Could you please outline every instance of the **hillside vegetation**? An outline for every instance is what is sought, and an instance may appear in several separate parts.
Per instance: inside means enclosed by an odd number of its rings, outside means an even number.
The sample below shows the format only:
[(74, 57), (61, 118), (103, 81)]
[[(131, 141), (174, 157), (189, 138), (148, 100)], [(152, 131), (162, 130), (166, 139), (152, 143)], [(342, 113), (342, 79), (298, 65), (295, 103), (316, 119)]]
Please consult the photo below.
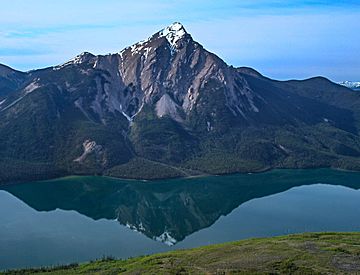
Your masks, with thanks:
[(360, 233), (307, 233), (302, 234), (260, 239), (252, 239), (217, 245), (207, 246), (189, 250), (182, 250), (124, 260), (116, 260), (109, 258), (82, 264), (74, 264), (67, 266), (48, 268), (22, 270), (6, 272), (3, 274), (50, 274), (96, 274), (360, 274)]

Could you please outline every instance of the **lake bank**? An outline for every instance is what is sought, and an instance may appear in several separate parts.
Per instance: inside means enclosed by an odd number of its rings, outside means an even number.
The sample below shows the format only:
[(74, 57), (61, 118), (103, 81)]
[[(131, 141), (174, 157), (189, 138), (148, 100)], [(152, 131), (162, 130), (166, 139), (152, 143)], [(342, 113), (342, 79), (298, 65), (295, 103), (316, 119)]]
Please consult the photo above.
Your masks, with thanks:
[(7, 180), (2, 178), (3, 175), (0, 175), (0, 186), (19, 184), (29, 181), (45, 181), (70, 177), (78, 177), (95, 176), (111, 178), (122, 180), (155, 181), (178, 179), (186, 179), (207, 177), (216, 176), (222, 176), (252, 174), (258, 174), (279, 170), (310, 170), (325, 169), (348, 172), (360, 172), (360, 169), (356, 168), (329, 166), (271, 166), (253, 167), (250, 169), (240, 169), (219, 171), (214, 173), (210, 172), (191, 169), (184, 167), (178, 167), (167, 164), (146, 160), (146, 162), (137, 163), (129, 166), (127, 165), (121, 165), (121, 170), (119, 167), (95, 174), (80, 173), (76, 174), (69, 173), (64, 171), (47, 175), (48, 174), (41, 174), (37, 177), (32, 176), (28, 178), (21, 176), (17, 179)]
[[(295, 168), (297, 169), (289, 168), (268, 168), (261, 170), (250, 172), (240, 172), (221, 174), (207, 174), (205, 173), (196, 175), (192, 175), (180, 177), (158, 178), (149, 179), (137, 178), (127, 178), (117, 177), (105, 175), (80, 175), (74, 174), (51, 178), (48, 179), (32, 180), (30, 182), (53, 182), (67, 180), (84, 178), (91, 177), (95, 177), (117, 181), (136, 182), (140, 182), (157, 183), (165, 181), (189, 180), (198, 179), (202, 180), (203, 179), (221, 177), (241, 176), (252, 175), (265, 175), (269, 173), (281, 171), (294, 171), (299, 173), (309, 171), (325, 171), (345, 173), (358, 173), (360, 176), (360, 171), (355, 170), (351, 170), (339, 168), (329, 167), (321, 167), (317, 168)], [(0, 183), (0, 186), (3, 187), (22, 184), (26, 184), (30, 181), (18, 181), (14, 182)]]

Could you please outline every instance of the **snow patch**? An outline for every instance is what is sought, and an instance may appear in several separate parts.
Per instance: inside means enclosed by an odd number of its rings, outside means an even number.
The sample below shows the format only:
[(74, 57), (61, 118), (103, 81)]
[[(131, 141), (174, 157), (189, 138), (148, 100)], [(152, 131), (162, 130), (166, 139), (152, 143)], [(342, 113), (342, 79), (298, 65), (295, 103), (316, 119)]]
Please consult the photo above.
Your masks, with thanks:
[(161, 234), (161, 235), (154, 238), (155, 240), (163, 243), (169, 246), (172, 246), (176, 244), (177, 240), (171, 236), (169, 232), (167, 231), (165, 231), (165, 232)]
[(0, 106), (7, 100), (5, 99), (1, 101), (0, 102)]
[(80, 64), (86, 62), (89, 58), (94, 57), (95, 57), (94, 55), (88, 52), (84, 52), (76, 56), (67, 62), (62, 64), (58, 66), (53, 67), (53, 70), (58, 70), (66, 66), (73, 64)]
[(165, 37), (170, 45), (172, 50), (176, 50), (177, 48), (177, 42), (181, 39), (186, 35), (186, 33), (185, 29), (181, 23), (177, 22), (176, 22), (165, 28), (161, 31), (160, 32), (159, 36), (161, 37)]
[(325, 122), (329, 122), (329, 119), (325, 118), (323, 118), (324, 123)]
[(80, 64), (84, 62), (87, 58), (89, 54), (91, 55), (90, 53), (86, 52), (84, 52), (79, 55), (78, 55), (72, 59), (67, 62), (67, 63), (76, 64)]
[(120, 58), (123, 59), (124, 52), (125, 53), (129, 49), (132, 55), (140, 53), (143, 49), (147, 50), (147, 48), (145, 48), (145, 44), (149, 42), (153, 37), (152, 35), (151, 37), (150, 37), (146, 39), (136, 43), (121, 50), (119, 53)]
[(139, 224), (140, 225), (135, 225), (129, 224), (127, 221), (125, 225), (125, 226), (133, 231), (141, 233), (145, 231), (146, 230), (141, 221)]
[[(158, 33), (160, 35), (157, 37), (165, 37), (167, 40), (170, 46), (172, 54), (177, 48), (177, 42), (186, 35), (186, 33), (185, 29), (181, 23), (176, 22), (163, 29)], [(148, 55), (151, 48), (152, 47), (148, 48), (146, 44), (152, 39), (156, 38), (157, 34), (151, 36), (146, 39), (132, 45), (123, 49), (119, 53), (120, 58), (123, 59), (124, 53), (130, 49), (131, 55), (139, 54), (140, 53), (144, 54), (145, 58), (146, 59)]]
[(146, 60), (148, 56), (150, 51), (151, 51), (151, 47), (147, 47), (149, 48), (146, 48), (144, 52), (144, 56), (145, 60)]
[(98, 64), (98, 60), (96, 60), (93, 66), (93, 68), (96, 68)]
[(140, 224), (139, 223), (138, 227), (140, 231), (145, 231), (145, 227), (143, 225), (141, 221)]
[(132, 55), (140, 53), (141, 51), (144, 47), (141, 43), (137, 43), (137, 44), (132, 45), (130, 48)]
[(360, 82), (344, 81), (340, 82), (337, 83), (337, 84), (347, 87), (351, 89), (360, 89)]

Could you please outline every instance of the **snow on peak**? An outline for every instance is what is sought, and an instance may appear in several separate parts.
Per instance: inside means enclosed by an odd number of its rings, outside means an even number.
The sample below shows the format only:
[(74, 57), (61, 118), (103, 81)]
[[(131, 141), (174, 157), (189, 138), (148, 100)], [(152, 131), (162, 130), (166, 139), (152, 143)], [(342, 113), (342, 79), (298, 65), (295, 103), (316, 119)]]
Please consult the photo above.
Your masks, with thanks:
[(131, 55), (140, 54), (144, 55), (146, 59), (151, 49), (151, 47), (149, 48), (147, 44), (153, 39), (155, 39), (159, 37), (165, 37), (170, 45), (170, 46), (172, 53), (177, 49), (177, 42), (187, 34), (186, 30), (185, 29), (181, 23), (177, 22), (176, 22), (158, 32), (146, 39), (136, 43), (131, 46), (125, 48), (119, 52), (120, 57), (123, 58), (123, 54), (128, 50), (130, 50), (131, 54)]
[(84, 52), (76, 56), (67, 62), (61, 65), (57, 66), (52, 69), (57, 70), (71, 64), (80, 64), (87, 61), (89, 59), (96, 56), (88, 52)]
[(165, 37), (171, 46), (172, 48), (176, 48), (176, 43), (182, 38), (186, 35), (186, 33), (185, 29), (181, 23), (177, 22), (176, 22), (172, 24), (160, 31), (160, 37)]
[(78, 64), (84, 62), (88, 57), (92, 57), (94, 56), (90, 53), (88, 52), (84, 52), (80, 54), (75, 57), (71, 60), (69, 61), (71, 61), (75, 64)]
[(360, 89), (360, 82), (344, 81), (340, 82), (338, 82), (338, 84), (352, 89)]
[(175, 32), (181, 31), (181, 30), (185, 32), (184, 26), (179, 22), (175, 22), (165, 28), (164, 30), (167, 30)]
[(149, 49), (144, 46), (151, 40), (153, 36), (152, 36), (148, 38), (144, 40), (143, 40), (125, 48), (119, 52), (120, 57), (123, 58), (123, 56), (124, 52), (130, 49), (131, 55), (133, 55), (141, 53), (144, 48), (146, 50), (143, 52), (147, 52), (146, 54), (147, 56), (148, 52), (151, 48)]

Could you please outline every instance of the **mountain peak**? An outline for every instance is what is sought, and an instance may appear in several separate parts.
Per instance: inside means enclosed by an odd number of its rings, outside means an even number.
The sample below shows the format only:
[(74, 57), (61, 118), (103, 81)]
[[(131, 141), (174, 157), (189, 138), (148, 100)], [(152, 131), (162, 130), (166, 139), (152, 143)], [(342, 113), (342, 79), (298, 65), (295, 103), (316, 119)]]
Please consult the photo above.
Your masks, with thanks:
[(58, 66), (55, 66), (54, 69), (56, 70), (64, 67), (70, 65), (76, 64), (80, 64), (85, 62), (94, 57), (96, 56), (89, 52), (87, 52), (85, 51), (66, 62)]
[(162, 30), (160, 32), (160, 37), (165, 37), (171, 46), (175, 48), (178, 41), (184, 37), (187, 33), (184, 27), (181, 23), (177, 22), (175, 22), (173, 23)]
[(181, 23), (177, 22), (175, 22), (170, 25), (157, 32), (151, 36), (146, 39), (136, 43), (131, 46), (127, 47), (120, 51), (120, 55), (122, 55), (126, 50), (130, 50), (132, 54), (141, 52), (150, 42), (158, 39), (159, 38), (165, 38), (169, 44), (173, 54), (179, 47), (178, 42), (183, 38), (188, 35), (189, 36), (184, 27)]
[[(305, 81), (275, 81), (260, 75), (252, 69), (232, 67), (197, 43), (180, 23), (176, 22), (157, 32), (147, 39), (124, 49), (120, 53), (95, 56), (86, 52), (79, 55), (63, 65), (34, 71), (30, 73), (13, 73), (9, 67), (0, 66), (0, 161), (6, 159), (6, 169), (0, 165), (0, 181), (10, 181), (48, 178), (55, 175), (82, 174), (103, 174), (112, 176), (154, 179), (155, 178), (185, 176), (192, 171), (208, 173), (250, 172), (271, 168), (332, 167), (360, 169), (360, 164), (353, 161), (360, 156), (360, 99), (359, 94), (340, 87), (323, 78), (312, 78)], [(169, 241), (177, 235), (164, 229), (155, 234), (161, 241)], [(17, 173), (19, 165), (25, 168)]]
[(186, 31), (183, 25), (179, 22), (175, 22), (171, 24), (163, 29), (162, 31), (177, 32), (182, 32), (186, 33)]

